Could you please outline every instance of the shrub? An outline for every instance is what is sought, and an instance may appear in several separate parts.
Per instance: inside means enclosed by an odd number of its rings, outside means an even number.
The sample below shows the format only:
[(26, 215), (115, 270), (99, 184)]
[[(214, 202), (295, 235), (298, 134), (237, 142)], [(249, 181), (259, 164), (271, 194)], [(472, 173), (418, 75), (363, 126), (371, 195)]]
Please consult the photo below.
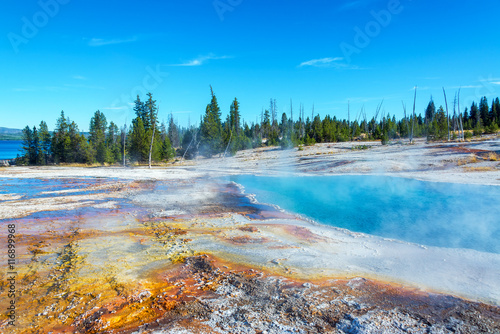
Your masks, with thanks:
[(488, 160), (493, 161), (498, 161), (498, 155), (494, 152), (490, 152), (488, 155)]

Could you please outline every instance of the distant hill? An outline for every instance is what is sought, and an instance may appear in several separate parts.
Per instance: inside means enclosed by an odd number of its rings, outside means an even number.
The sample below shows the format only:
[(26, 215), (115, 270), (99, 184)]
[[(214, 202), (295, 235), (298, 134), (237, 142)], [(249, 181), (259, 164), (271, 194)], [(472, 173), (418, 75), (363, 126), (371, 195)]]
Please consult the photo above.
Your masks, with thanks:
[(21, 140), (22, 138), (22, 130), (20, 129), (15, 129), (3, 127), (0, 127), (0, 140)]
[(0, 134), (22, 134), (22, 130), (20, 129), (14, 129), (10, 128), (0, 127)]

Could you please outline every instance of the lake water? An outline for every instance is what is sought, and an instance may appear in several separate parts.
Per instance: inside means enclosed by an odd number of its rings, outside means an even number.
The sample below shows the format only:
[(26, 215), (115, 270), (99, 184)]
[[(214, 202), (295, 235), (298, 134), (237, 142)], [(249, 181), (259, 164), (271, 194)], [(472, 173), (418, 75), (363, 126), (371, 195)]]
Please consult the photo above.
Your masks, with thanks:
[(12, 159), (16, 158), (18, 154), (21, 155), (20, 148), (21, 150), (22, 145), (22, 141), (13, 140), (3, 141), (5, 140), (0, 140), (0, 160), (3, 160)]
[(265, 203), (272, 203), (290, 212), (300, 214), (321, 223), (354, 231), (431, 246), (474, 249), (482, 252), (500, 253), (500, 187), (424, 182), (408, 179), (377, 176), (332, 176), (310, 177), (263, 177), (242, 175), (231, 177), (231, 180), (244, 186), (246, 194), (255, 194), (258, 202)]

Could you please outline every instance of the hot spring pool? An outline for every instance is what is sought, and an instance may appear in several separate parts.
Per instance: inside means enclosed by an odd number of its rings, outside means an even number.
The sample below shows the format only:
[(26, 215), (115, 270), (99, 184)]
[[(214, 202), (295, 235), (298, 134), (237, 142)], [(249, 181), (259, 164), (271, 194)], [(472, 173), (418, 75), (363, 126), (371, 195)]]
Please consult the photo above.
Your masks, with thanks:
[(431, 246), (472, 249), (484, 252), (500, 253), (500, 187), (428, 182), (392, 177), (374, 176), (329, 176), (307, 177), (266, 177), (242, 175), (231, 177), (231, 180), (243, 186), (247, 194), (255, 194), (258, 202), (275, 204), (288, 211), (308, 217), (319, 223), (359, 232)]

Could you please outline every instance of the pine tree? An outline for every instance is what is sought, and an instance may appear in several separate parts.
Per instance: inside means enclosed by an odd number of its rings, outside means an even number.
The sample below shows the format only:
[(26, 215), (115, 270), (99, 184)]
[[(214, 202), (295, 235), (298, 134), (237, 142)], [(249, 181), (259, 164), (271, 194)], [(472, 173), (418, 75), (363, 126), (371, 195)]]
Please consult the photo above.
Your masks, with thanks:
[(175, 157), (175, 149), (173, 148), (168, 135), (165, 123), (163, 121), (160, 127), (160, 139), (162, 144), (161, 149), (161, 160), (167, 160), (167, 161)]
[(22, 149), (24, 152), (22, 159), (23, 164), (31, 164), (34, 159), (33, 144), (33, 133), (30, 127), (28, 126), (27, 126), (23, 129), (22, 134)]
[[(312, 123), (312, 136), (310, 137), (314, 138), (314, 139), (316, 143), (320, 143), (322, 142), (323, 134), (323, 128), (320, 117), (319, 115), (316, 115)], [(357, 125), (357, 122), (354, 123)]]
[(38, 136), (39, 134), (40, 145), (40, 149), (42, 157), (43, 164), (47, 165), (49, 161), (49, 159), (51, 152), (51, 135), (48, 129), (46, 122), (42, 121), (41, 120), (39, 127)]
[(174, 148), (175, 147), (180, 147), (180, 141), (178, 129), (177, 125), (175, 123), (172, 113), (170, 115), (168, 130), (168, 136), (170, 141)]
[(129, 145), (129, 152), (130, 156), (133, 161), (143, 162), (147, 160), (148, 155), (147, 138), (142, 119), (140, 117), (136, 117), (133, 121), (130, 135), (128, 137), (130, 142)]
[(32, 148), (33, 156), (33, 161), (30, 161), (30, 164), (38, 165), (42, 165), (43, 163), (43, 155), (41, 150), (39, 134), (35, 126), (34, 125), (32, 133), (33, 137), (33, 144)]
[(434, 102), (431, 95), (431, 99), (425, 111), (425, 118), (426, 124), (429, 128), (432, 123), (434, 119), (436, 109), (435, 106)]
[(121, 160), (121, 142), (119, 136), (119, 131), (118, 127), (114, 122), (110, 122), (106, 138), (106, 144), (108, 155), (107, 162), (114, 163)]
[(473, 102), (470, 109), (471, 128), (478, 130), (478, 129), (482, 127), (481, 118), (481, 117), (477, 104), (474, 102)]
[(141, 118), (144, 127), (146, 131), (150, 128), (149, 117), (144, 103), (140, 100), (140, 96), (138, 95), (137, 94), (137, 98), (134, 102), (134, 107), (133, 109), (137, 117)]
[(479, 108), (480, 116), (482, 121), (482, 125), (486, 127), (490, 125), (491, 121), (489, 117), (489, 109), (488, 102), (486, 97), (482, 97), (480, 101)]
[(489, 119), (490, 119), (492, 123), (494, 123), (498, 124), (498, 112), (496, 108), (498, 107), (495, 102), (497, 101), (493, 100), (491, 106), (491, 108), (489, 114)]
[(69, 139), (66, 144), (67, 144), (69, 148), (69, 152), (66, 158), (66, 162), (79, 163), (89, 163), (87, 164), (94, 163), (96, 155), (96, 151), (82, 133), (79, 132), (78, 126), (75, 122), (71, 122), (67, 118), (68, 124), (68, 132), (67, 136)]
[(89, 128), (89, 132), (90, 136), (89, 139), (91, 144), (93, 148), (96, 152), (96, 158), (97, 162), (102, 163), (109, 161), (109, 154), (108, 149), (106, 143), (106, 139), (107, 121), (105, 116), (101, 111), (97, 110), (94, 115), (91, 119)]
[(69, 121), (65, 116), (64, 111), (61, 111), (60, 117), (57, 119), (56, 126), (52, 139), (52, 145), (55, 163), (68, 162), (68, 157), (70, 146), (70, 140), (68, 132), (69, 125), (68, 122)]
[(153, 100), (152, 93), (147, 93), (148, 99), (144, 105), (150, 127), (147, 129), (145, 125), (146, 134), (149, 144), (148, 164), (150, 169), (151, 167), (152, 160), (160, 160), (161, 148), (162, 143), (158, 140), (158, 136), (155, 137), (158, 126), (158, 109), (156, 105), (156, 100)]
[(201, 141), (200, 145), (202, 154), (208, 157), (222, 152), (222, 133), (221, 114), (216, 97), (211, 86), (210, 85), (211, 95), (211, 102), (207, 105), (204, 117), (202, 122), (200, 131), (201, 133)]
[(494, 109), (496, 110), (496, 117), (497, 123), (500, 127), (500, 99), (497, 97), (492, 104), (492, 108), (494, 105)]
[(236, 135), (240, 135), (239, 134), (241, 130), (240, 113), (239, 108), (240, 106), (238, 101), (236, 97), (230, 106), (230, 114), (229, 118), (230, 126), (231, 130), (235, 132)]
[[(93, 156), (91, 161), (86, 161), (86, 152), (81, 146), (82, 143), (81, 138), (84, 135), (80, 135), (78, 127), (75, 122), (68, 119), (68, 134), (67, 136), (69, 140), (65, 141), (66, 149), (66, 153), (67, 155), (66, 162), (72, 163), (87, 162), (93, 162), (94, 158)], [(87, 140), (84, 141), (87, 142)]]

